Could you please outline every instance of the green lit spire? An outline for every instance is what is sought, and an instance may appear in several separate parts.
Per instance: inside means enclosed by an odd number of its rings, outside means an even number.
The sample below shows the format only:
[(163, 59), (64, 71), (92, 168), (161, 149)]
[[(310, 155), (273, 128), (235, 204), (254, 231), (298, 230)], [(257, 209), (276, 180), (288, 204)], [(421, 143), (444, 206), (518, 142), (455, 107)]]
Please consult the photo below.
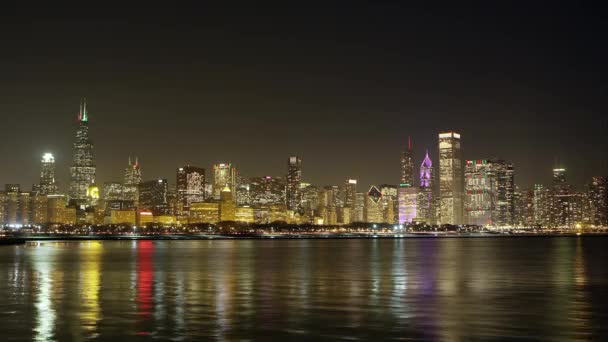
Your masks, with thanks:
[(81, 115), (81, 121), (86, 122), (88, 121), (88, 116), (86, 108), (86, 98), (83, 98), (83, 101)]

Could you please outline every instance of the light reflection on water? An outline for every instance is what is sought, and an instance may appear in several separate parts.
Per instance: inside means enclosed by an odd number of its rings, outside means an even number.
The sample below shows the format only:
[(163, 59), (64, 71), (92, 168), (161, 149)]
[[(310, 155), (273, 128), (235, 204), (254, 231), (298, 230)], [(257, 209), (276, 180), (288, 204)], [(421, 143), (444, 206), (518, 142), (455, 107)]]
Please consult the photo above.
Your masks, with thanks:
[(407, 339), (430, 340), (501, 340), (513, 338), (573, 341), (606, 338), (608, 323), (608, 276), (606, 238), (534, 238), (359, 240), (310, 240), (166, 241), (48, 242), (0, 248), (0, 332), (4, 340), (66, 340), (131, 338), (136, 339), (294, 340), (353, 339), (368, 340)]

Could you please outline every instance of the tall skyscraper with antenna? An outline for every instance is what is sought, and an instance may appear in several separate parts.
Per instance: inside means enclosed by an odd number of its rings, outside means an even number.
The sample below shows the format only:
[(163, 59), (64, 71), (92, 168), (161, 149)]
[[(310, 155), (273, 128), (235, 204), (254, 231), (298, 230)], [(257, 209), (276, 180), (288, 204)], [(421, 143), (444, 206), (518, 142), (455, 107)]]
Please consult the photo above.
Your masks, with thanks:
[(89, 137), (89, 129), (88, 122), (89, 118), (86, 106), (86, 99), (83, 99), (80, 104), (80, 108), (77, 119), (78, 127), (77, 127), (75, 140), (73, 144), (73, 162), (70, 168), (70, 186), (69, 190), (70, 200), (77, 205), (83, 207), (88, 205), (87, 192), (89, 186), (95, 183), (96, 171), (96, 167), (93, 160), (93, 145)]

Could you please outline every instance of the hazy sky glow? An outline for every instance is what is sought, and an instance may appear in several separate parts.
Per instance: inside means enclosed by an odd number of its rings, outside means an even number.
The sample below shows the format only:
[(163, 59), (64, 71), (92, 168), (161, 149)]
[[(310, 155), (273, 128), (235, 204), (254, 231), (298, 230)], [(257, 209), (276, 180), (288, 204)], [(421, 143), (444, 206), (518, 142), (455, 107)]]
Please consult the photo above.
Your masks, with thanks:
[(79, 97), (88, 97), (91, 133), (95, 145), (98, 182), (122, 179), (128, 156), (139, 156), (145, 179), (164, 177), (174, 184), (176, 167), (188, 163), (209, 169), (212, 162), (231, 161), (247, 176), (285, 175), (288, 155), (302, 155), (304, 180), (320, 185), (340, 183), (352, 176), (364, 185), (399, 182), (399, 152), (412, 134), (417, 167), (427, 147), (436, 166), (436, 137), (439, 130), (455, 130), (462, 134), (465, 159), (503, 158), (515, 162), (517, 184), (548, 183), (556, 160), (569, 171), (569, 178), (578, 186), (594, 175), (608, 175), (608, 124), (606, 112), (606, 24), (596, 8), (547, 6), (463, 8), (412, 8), (378, 2), (372, 4), (335, 7), (275, 7), (107, 9), (99, 8), (5, 8), (0, 15), (0, 113), (2, 128), (0, 183), (20, 183), (27, 189), (38, 180), (40, 156), (47, 151), (55, 153), (61, 190), (66, 190)]

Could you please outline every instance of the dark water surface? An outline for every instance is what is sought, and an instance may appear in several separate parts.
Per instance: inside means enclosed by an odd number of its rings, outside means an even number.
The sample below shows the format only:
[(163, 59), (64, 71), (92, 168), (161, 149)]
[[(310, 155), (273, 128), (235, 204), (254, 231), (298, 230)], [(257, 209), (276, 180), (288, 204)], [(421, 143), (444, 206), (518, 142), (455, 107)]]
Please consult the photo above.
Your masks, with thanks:
[(608, 237), (551, 238), (484, 238), (351, 240), (136, 241), (49, 242), (0, 247), (0, 340), (56, 340), (61, 341), (91, 339), (110, 340), (312, 340), (438, 340), (449, 341), (472, 340), (608, 340)]

